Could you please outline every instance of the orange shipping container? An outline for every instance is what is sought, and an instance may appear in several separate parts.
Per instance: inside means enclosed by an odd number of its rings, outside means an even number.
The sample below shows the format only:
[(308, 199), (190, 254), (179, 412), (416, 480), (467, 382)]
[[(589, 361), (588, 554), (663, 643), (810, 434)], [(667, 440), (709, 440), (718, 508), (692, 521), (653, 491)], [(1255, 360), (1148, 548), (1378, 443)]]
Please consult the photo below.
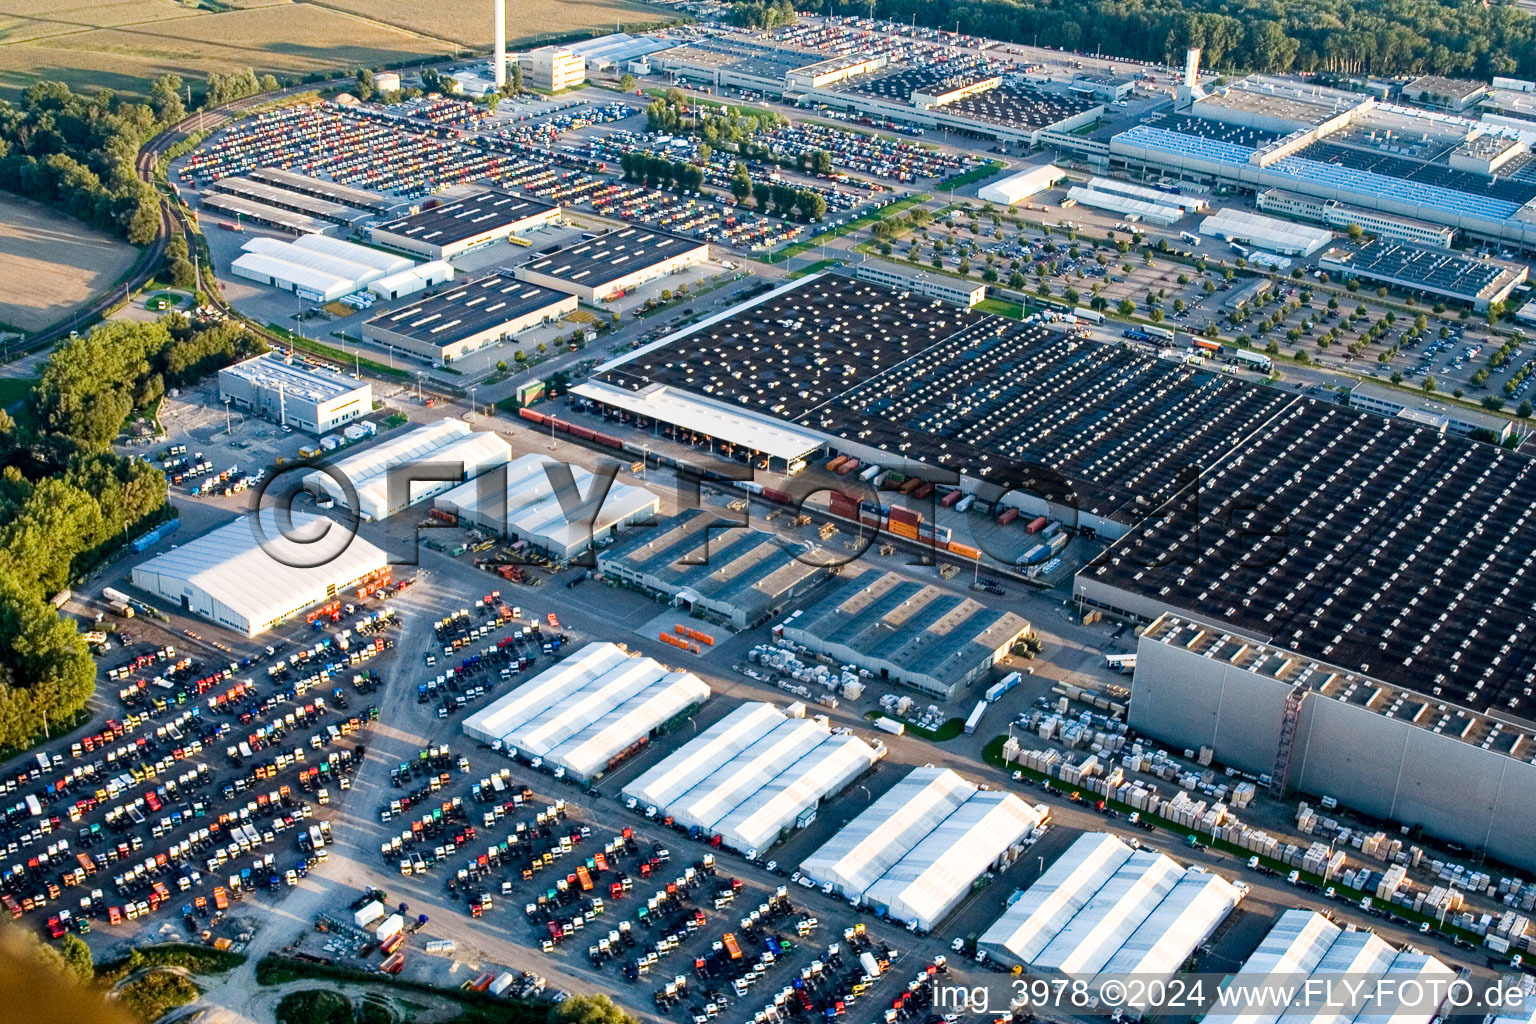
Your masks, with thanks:
[(961, 557), (974, 560), (979, 558), (980, 553), (977, 548), (951, 541), (947, 547), (948, 551)]
[(894, 520), (889, 523), (889, 530), (893, 535), (909, 539), (917, 540), (918, 532), (918, 526), (911, 524), (904, 523)]

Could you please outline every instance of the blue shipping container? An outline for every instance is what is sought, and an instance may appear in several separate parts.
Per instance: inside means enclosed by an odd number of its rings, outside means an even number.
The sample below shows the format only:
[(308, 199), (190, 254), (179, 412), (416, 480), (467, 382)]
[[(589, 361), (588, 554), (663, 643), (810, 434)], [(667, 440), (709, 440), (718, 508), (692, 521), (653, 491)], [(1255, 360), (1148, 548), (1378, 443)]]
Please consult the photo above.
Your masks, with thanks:
[(179, 519), (173, 519), (162, 524), (145, 534), (133, 540), (129, 545), (134, 552), (142, 552), (162, 539), (179, 529), (180, 523)]

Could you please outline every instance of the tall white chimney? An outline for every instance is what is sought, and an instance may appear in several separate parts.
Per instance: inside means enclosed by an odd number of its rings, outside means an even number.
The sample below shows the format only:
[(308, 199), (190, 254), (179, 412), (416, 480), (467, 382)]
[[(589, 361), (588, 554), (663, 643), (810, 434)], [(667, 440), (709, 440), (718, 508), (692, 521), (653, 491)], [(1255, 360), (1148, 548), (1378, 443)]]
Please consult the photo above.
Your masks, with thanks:
[(505, 0), (493, 0), (494, 18), (494, 49), (493, 66), (494, 84), (499, 92), (504, 86), (506, 79), (506, 42), (505, 19)]
[(1183, 84), (1192, 91), (1198, 87), (1199, 64), (1201, 53), (1200, 48), (1189, 48), (1186, 52), (1186, 57)]

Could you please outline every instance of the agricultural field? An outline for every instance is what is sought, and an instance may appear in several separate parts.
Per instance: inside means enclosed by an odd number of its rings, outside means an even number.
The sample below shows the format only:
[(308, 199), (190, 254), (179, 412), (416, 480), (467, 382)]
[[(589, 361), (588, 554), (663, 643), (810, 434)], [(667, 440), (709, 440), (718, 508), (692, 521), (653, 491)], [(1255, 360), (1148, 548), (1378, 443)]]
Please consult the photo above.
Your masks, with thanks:
[(138, 251), (124, 242), (43, 206), (0, 192), (0, 330), (35, 331), (57, 323), (93, 297), (112, 286), (133, 264)]
[[(536, 43), (541, 36), (568, 35), (589, 30), (595, 35), (613, 31), (617, 22), (632, 24), (660, 22), (671, 15), (666, 9), (622, 0), (507, 0), (508, 47)], [(490, 0), (441, 0), (426, 5), (418, 0), (325, 0), (326, 7), (358, 14), (377, 22), (487, 51), (493, 43)]]
[[(0, 96), (16, 93), (38, 79), (61, 80), (77, 88), (108, 87), (125, 94), (142, 94), (150, 79), (169, 70), (191, 78), (248, 68), (281, 76), (366, 65), (375, 67), (422, 57), (453, 55), (465, 47), (490, 48), (491, 12), (487, 0), (449, 0), (427, 5), (414, 0), (337, 0), (321, 3), (286, 0), (112, 0), (102, 3), (62, 0), (63, 6), (43, 0), (0, 0)], [(659, 9), (620, 0), (513, 0), (509, 5), (509, 30), (557, 25), (564, 31), (611, 29), (615, 21), (650, 22), (666, 17)], [(541, 33), (533, 31), (510, 45), (536, 41)]]

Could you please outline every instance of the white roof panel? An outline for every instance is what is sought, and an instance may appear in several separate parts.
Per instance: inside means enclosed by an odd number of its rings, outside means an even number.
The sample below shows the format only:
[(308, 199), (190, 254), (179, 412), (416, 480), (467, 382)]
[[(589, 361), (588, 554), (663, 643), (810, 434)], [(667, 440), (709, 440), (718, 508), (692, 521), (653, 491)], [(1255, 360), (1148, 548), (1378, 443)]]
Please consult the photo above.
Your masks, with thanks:
[(983, 948), (1003, 952), (1022, 963), (1032, 963), (1052, 940), (1082, 908), (1088, 901), (1125, 863), (1133, 852), (1130, 846), (1109, 833), (1086, 833), (1073, 842), (1003, 915), (982, 934), (979, 943)]
[(818, 450), (826, 442), (823, 436), (786, 422), (770, 419), (744, 409), (736, 409), (725, 403), (659, 384), (652, 384), (638, 392), (592, 380), (571, 387), (574, 395), (651, 418), (655, 418), (726, 441), (746, 446), (774, 457), (789, 460), (801, 459)]
[(1011, 793), (991, 790), (976, 792), (933, 829), (864, 893), (867, 901), (887, 907), (889, 916), (906, 921), (916, 921), (922, 930), (931, 930), (970, 890), (971, 885), (1003, 853), (1039, 825), (1041, 818), (1034, 808)]
[(916, 768), (846, 825), (801, 864), (801, 871), (822, 883), (831, 882), (845, 895), (861, 894), (976, 790), (976, 786), (951, 770), (928, 766)]
[(1091, 975), (1098, 972), (1179, 881), (1183, 873), (1180, 867), (1168, 857), (1151, 850), (1137, 850), (1049, 943), (1033, 964), (1038, 968), (1074, 975)]
[(1224, 878), (1190, 867), (1167, 895), (1126, 940), (1101, 969), (1106, 974), (1158, 978), (1170, 978), (1231, 912), (1240, 900), (1237, 890)]
[[(1290, 984), (1299, 976), (1311, 974), (1342, 930), (1318, 912), (1297, 908), (1283, 913), (1258, 947), (1232, 979), (1231, 984), (1237, 987), (1263, 985), (1268, 978), (1276, 983)], [(1238, 1013), (1213, 1013), (1206, 1016), (1208, 1024), (1275, 1024), (1285, 1010), (1284, 1006), (1254, 1007), (1251, 1011)]]
[[(257, 631), (282, 617), (326, 599), (328, 588), (346, 585), (388, 564), (385, 552), (339, 524), (324, 517), (294, 510), (286, 520), (272, 508), (262, 510), (256, 524), (249, 515), (210, 531), (134, 568), (135, 585), (167, 595), (173, 580), (196, 589), (247, 620)], [(159, 581), (159, 587), (151, 586), (151, 576)]]
[(692, 706), (703, 703), (711, 694), (707, 686), (691, 673), (671, 671), (651, 658), (632, 657), (612, 643), (589, 644), (464, 721), (464, 733), (482, 742), (500, 742), (527, 756), (544, 758), (552, 767), (563, 767), (577, 778), (586, 779), (605, 768), (613, 758), (649, 734), (651, 730)]
[(767, 703), (749, 702), (739, 706), (694, 739), (637, 778), (623, 789), (624, 796), (636, 799), (642, 806), (665, 807), (696, 785), (719, 765), (748, 747), (784, 716), (777, 709)]

